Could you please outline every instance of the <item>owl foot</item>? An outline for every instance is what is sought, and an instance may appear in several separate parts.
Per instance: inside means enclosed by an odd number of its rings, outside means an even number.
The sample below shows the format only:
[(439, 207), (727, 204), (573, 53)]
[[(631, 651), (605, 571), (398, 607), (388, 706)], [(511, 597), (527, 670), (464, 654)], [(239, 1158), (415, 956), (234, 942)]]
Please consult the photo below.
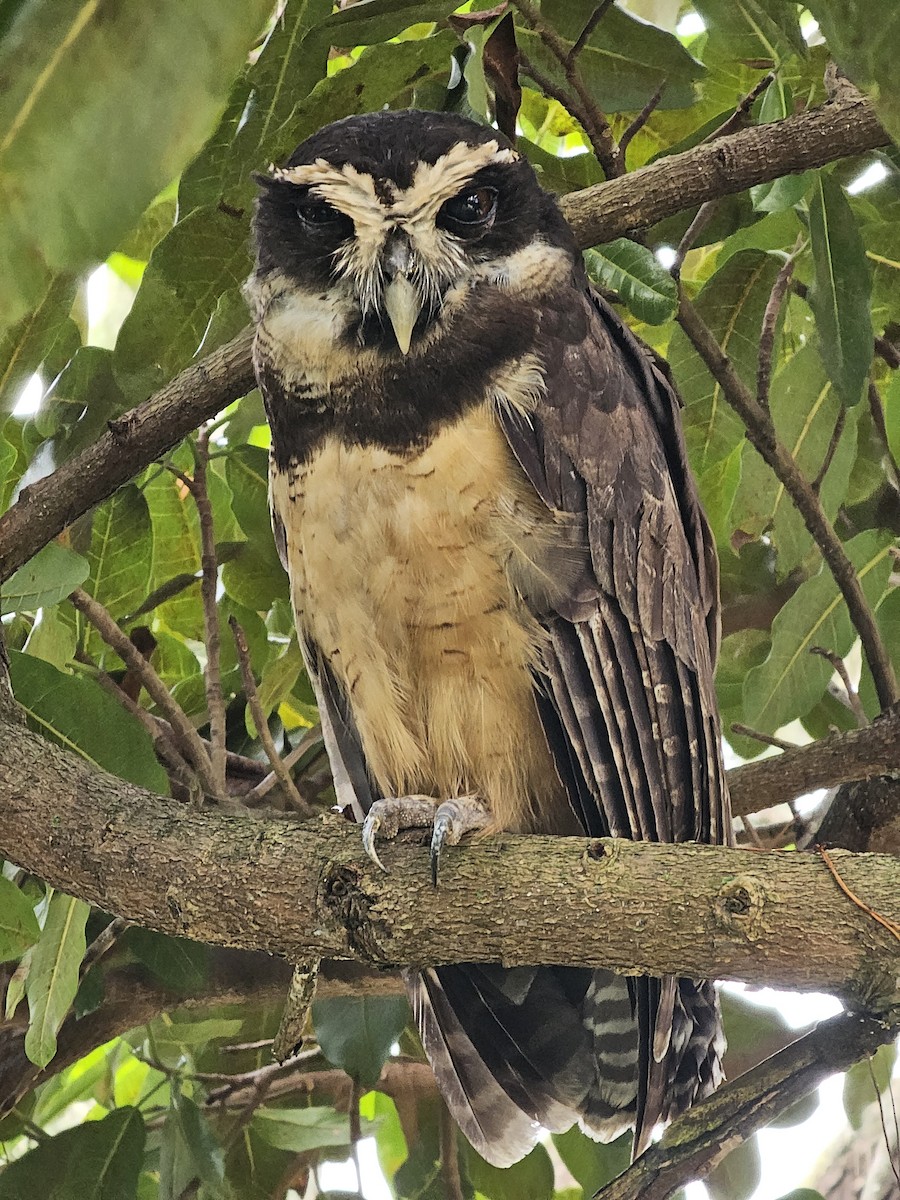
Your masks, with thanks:
[(489, 823), (490, 813), (476, 796), (464, 796), (448, 800), (436, 805), (434, 800), (424, 795), (383, 798), (372, 805), (363, 825), (362, 836), (364, 850), (370, 859), (386, 873), (387, 869), (381, 861), (376, 851), (376, 838), (393, 839), (401, 829), (433, 827), (430, 852), (432, 881), (436, 887), (440, 855), (445, 845), (456, 845), (466, 832), (483, 828)]

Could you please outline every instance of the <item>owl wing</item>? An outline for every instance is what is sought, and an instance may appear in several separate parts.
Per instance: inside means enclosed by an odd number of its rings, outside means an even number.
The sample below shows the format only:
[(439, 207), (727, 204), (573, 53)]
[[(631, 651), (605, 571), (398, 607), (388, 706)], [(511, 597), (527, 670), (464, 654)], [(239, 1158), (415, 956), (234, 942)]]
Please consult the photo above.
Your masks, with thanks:
[[(687, 464), (676, 395), (665, 370), (600, 298), (587, 289), (569, 288), (543, 307), (540, 349), (547, 390), (530, 415), (505, 407), (499, 413), (511, 448), (538, 495), (551, 510), (577, 515), (582, 524), (584, 564), (575, 584), (538, 617), (548, 635), (538, 709), (562, 782), (586, 833), (660, 842), (728, 842), (730, 822), (713, 677), (718, 644), (718, 569), (714, 547)], [(639, 1048), (636, 1148), (641, 1149), (657, 1120), (673, 1115), (719, 1083), (722, 1042), (714, 993), (709, 985), (670, 978), (632, 982)]]

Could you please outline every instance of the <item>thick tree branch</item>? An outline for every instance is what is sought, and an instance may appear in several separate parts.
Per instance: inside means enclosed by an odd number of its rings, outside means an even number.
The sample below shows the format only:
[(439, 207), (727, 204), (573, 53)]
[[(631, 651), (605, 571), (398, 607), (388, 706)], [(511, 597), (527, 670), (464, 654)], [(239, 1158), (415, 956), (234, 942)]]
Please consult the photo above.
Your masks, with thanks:
[[(757, 184), (886, 145), (888, 140), (869, 102), (859, 98), (832, 102), (779, 122), (754, 127), (663, 159), (627, 175), (563, 197), (561, 206), (581, 246), (585, 247), (646, 227), (683, 210)], [(194, 428), (255, 386), (249, 357), (252, 334), (250, 329), (185, 371), (140, 406), (110, 424), (108, 432), (49, 476), (30, 486), (0, 520), (0, 583), (69, 524), (175, 445)]]
[(737, 767), (727, 773), (734, 816), (749, 814), (819, 789), (900, 772), (900, 712), (895, 707), (864, 728), (830, 735), (806, 746), (789, 749), (778, 755)]
[[(383, 967), (461, 961), (603, 965), (623, 972), (709, 976), (832, 991), (861, 1004), (890, 1002), (898, 991), (900, 945), (842, 894), (819, 857), (795, 852), (763, 854), (717, 847), (642, 845), (613, 840), (503, 836), (449, 850), (440, 888), (427, 887), (427, 852), (407, 838), (384, 850), (393, 874), (379, 873), (361, 852), (358, 830), (333, 816), (297, 823), (198, 811), (107, 776), (10, 721), (0, 723), (0, 853), (61, 889), (149, 927), (211, 943), (263, 950), (297, 961), (308, 957), (355, 958)], [(849, 886), (884, 917), (900, 922), (900, 863), (891, 856), (836, 854), (836, 863)]]
[(740, 1143), (835, 1072), (845, 1069), (900, 1033), (900, 1010), (894, 1010), (883, 1019), (849, 1013), (829, 1020), (728, 1085), (671, 1124), (660, 1141), (637, 1160), (634, 1165), (597, 1194), (596, 1200), (666, 1200), (690, 1179), (702, 1179)]

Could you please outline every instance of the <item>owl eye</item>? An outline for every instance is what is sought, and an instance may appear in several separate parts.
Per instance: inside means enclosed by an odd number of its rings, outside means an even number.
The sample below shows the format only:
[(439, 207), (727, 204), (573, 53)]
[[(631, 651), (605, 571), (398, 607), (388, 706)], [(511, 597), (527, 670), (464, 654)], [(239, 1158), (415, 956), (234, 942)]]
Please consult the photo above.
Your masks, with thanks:
[(299, 217), (306, 225), (319, 228), (324, 228), (330, 226), (337, 226), (348, 221), (347, 217), (325, 201), (313, 196), (306, 196), (296, 204), (297, 212)]
[(490, 227), (496, 214), (497, 202), (497, 191), (489, 187), (471, 187), (463, 190), (443, 204), (439, 214), (439, 223), (453, 232), (464, 233), (482, 232), (485, 226)]

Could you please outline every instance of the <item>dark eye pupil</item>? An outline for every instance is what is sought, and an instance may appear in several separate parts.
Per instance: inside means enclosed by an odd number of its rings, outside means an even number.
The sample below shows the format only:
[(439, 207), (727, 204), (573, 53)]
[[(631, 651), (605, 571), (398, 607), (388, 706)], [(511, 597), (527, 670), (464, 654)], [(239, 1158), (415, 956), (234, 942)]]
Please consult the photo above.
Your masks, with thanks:
[(325, 225), (340, 221), (342, 215), (329, 204), (324, 201), (311, 198), (306, 198), (297, 205), (297, 210), (301, 219), (311, 225)]
[(485, 221), (492, 215), (496, 201), (496, 192), (491, 188), (474, 188), (465, 190), (446, 202), (444, 206), (444, 214), (454, 221), (469, 224), (477, 224)]

